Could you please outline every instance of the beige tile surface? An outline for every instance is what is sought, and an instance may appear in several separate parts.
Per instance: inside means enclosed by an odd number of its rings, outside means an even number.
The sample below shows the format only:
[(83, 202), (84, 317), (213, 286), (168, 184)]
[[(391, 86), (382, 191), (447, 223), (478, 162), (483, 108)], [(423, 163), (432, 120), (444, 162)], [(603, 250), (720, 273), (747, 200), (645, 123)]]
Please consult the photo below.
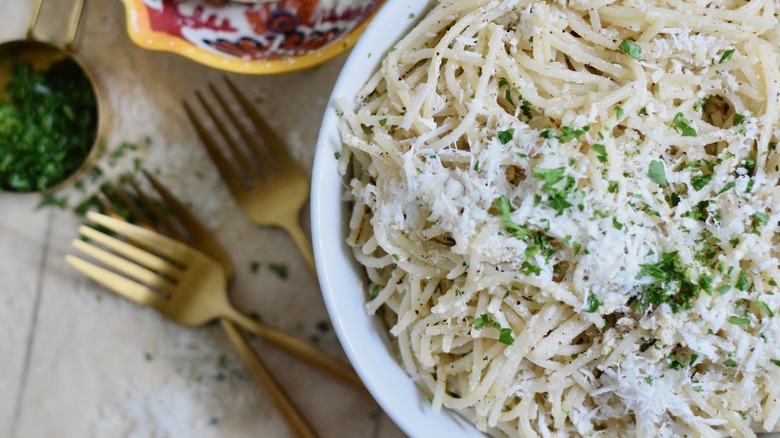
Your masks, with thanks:
[[(70, 207), (62, 210), (51, 207), (36, 209), (40, 195), (0, 194), (0, 404), (0, 437), (285, 437), (291, 434), (267, 397), (249, 377), (221, 331), (215, 326), (192, 330), (169, 323), (155, 313), (121, 299), (75, 272), (63, 260), (82, 220), (71, 209), (86, 194), (70, 188), (58, 194), (69, 198)], [(262, 319), (345, 359), (331, 326), (315, 279), (284, 232), (252, 226), (236, 208), (185, 117), (180, 101), (212, 81), (220, 81), (224, 74), (175, 55), (144, 50), (132, 45), (125, 31), (123, 4), (118, 0), (88, 2), (77, 53), (94, 74), (104, 100), (106, 128), (102, 138), (109, 152), (125, 141), (140, 145), (136, 152), (114, 163), (105, 153), (99, 164), (109, 179), (132, 168), (132, 159), (139, 158), (168, 184), (229, 247), (238, 271), (233, 300), (242, 310), (258, 313)], [(281, 383), (323, 437), (398, 437), (403, 435), (373, 402), (367, 401), (259, 341), (254, 344)], [(300, 164), (310, 169), (319, 124), (331, 88), (344, 60), (344, 56), (312, 70), (277, 76), (228, 75), (238, 82), (287, 140)], [(23, 36), (30, 1), (0, 0), (0, 42)], [(41, 37), (58, 35), (57, 18), (70, 2), (51, 1), (55, 14), (41, 17)], [(271, 263), (286, 264), (290, 276), (283, 281), (268, 268)], [(251, 267), (254, 261), (261, 265), (255, 273)]]

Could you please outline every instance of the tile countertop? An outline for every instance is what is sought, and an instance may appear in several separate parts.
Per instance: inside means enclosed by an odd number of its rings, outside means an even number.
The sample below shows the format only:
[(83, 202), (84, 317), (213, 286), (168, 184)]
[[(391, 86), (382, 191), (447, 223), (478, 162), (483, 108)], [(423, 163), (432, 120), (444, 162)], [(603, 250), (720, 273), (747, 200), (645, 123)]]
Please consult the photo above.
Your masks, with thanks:
[[(249, 377), (218, 325), (192, 330), (168, 322), (154, 312), (122, 299), (78, 273), (63, 261), (82, 219), (72, 211), (85, 194), (73, 188), (57, 193), (69, 199), (68, 208), (37, 207), (42, 196), (0, 193), (0, 426), (1, 437), (284, 437), (292, 435), (262, 389)], [(264, 321), (317, 345), (324, 350), (346, 360), (328, 318), (317, 283), (287, 235), (281, 231), (253, 226), (237, 209), (191, 127), (180, 102), (212, 81), (219, 83), (225, 74), (173, 54), (143, 50), (131, 43), (125, 29), (124, 7), (119, 0), (87, 2), (78, 43), (78, 55), (94, 75), (104, 102), (105, 129), (102, 136), (107, 150), (98, 164), (105, 172), (104, 180), (133, 169), (133, 159), (138, 158), (192, 208), (230, 250), (238, 272), (232, 300), (241, 310), (258, 313)], [(323, 437), (399, 437), (403, 434), (378, 407), (277, 350), (255, 342), (271, 370)], [(287, 141), (296, 159), (307, 169), (311, 168), (318, 128), (331, 88), (345, 59), (344, 55), (311, 70), (275, 76), (232, 75)], [(23, 37), (31, 1), (0, 0), (0, 42)], [(46, 40), (55, 27), (44, 5), (37, 37)], [(138, 145), (138, 149), (118, 160), (110, 160), (110, 152), (126, 142)], [(290, 275), (283, 280), (270, 269), (270, 264), (286, 264)], [(308, 208), (302, 215), (308, 229)]]

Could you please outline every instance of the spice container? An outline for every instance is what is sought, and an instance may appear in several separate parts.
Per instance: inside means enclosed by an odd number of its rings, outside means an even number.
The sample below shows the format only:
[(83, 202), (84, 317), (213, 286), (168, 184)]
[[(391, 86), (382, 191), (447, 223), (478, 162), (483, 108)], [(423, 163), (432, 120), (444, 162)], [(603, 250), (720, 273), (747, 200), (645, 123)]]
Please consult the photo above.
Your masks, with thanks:
[(100, 101), (93, 79), (84, 66), (75, 56), (73, 45), (83, 9), (83, 1), (78, 0), (70, 22), (65, 49), (33, 39), (33, 31), (42, 6), (42, 0), (34, 2), (26, 39), (0, 43), (0, 191), (23, 192), (37, 192), (61, 187), (72, 181), (94, 154), (100, 125)]

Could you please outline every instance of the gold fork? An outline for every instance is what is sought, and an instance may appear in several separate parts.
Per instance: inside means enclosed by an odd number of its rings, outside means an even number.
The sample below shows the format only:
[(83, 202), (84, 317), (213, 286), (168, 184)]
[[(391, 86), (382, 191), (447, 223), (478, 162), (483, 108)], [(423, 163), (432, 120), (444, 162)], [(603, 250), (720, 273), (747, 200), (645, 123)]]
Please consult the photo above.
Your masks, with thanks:
[[(251, 318), (237, 310), (231, 305), (226, 293), (228, 277), (219, 263), (201, 252), (185, 244), (150, 230), (90, 210), (87, 214), (89, 220), (123, 238), (124, 241), (91, 227), (81, 226), (78, 231), (86, 240), (73, 240), (73, 247), (114, 270), (107, 269), (72, 255), (65, 256), (68, 263), (108, 288), (131, 300), (151, 307), (170, 319), (187, 326), (199, 326), (217, 318), (227, 318), (249, 331), (363, 394), (367, 391), (353, 370), (338, 360), (296, 338)], [(93, 242), (107, 249), (102, 249)]]
[(249, 219), (257, 225), (281, 227), (289, 233), (310, 268), (314, 271), (314, 259), (311, 244), (300, 224), (300, 213), (309, 195), (309, 179), (306, 173), (290, 155), (283, 141), (266, 122), (257, 109), (239, 90), (235, 83), (226, 77), (227, 86), (251, 124), (244, 123), (238, 113), (231, 108), (227, 100), (212, 83), (208, 85), (227, 122), (222, 121), (217, 113), (200, 92), (196, 92), (197, 99), (216, 127), (219, 137), (209, 130), (185, 100), (184, 105), (187, 113), (214, 163), (236, 201)]
[[(73, 241), (73, 246), (114, 268), (148, 284), (161, 291), (165, 291), (173, 281), (180, 281), (180, 287), (199, 287), (196, 283), (214, 286), (227, 277), (220, 264), (201, 255), (181, 250), (184, 246), (173, 240), (161, 240), (161, 236), (142, 228), (126, 228), (127, 222), (89, 211), (88, 217), (99, 224), (131, 239), (147, 248), (156, 248), (167, 260), (89, 227), (82, 226), (79, 231), (83, 236), (117, 252), (119, 256), (86, 242), (79, 240)], [(300, 437), (314, 438), (318, 436), (312, 427), (249, 345), (247, 341), (232, 322), (225, 318), (220, 318), (222, 326), (239, 355), (246, 363), (251, 374), (263, 385), (291, 428)], [(66, 255), (67, 262), (83, 273), (109, 288), (134, 301), (151, 306), (178, 322), (188, 325), (198, 323), (202, 318), (197, 310), (176, 312), (178, 307), (174, 308), (164, 305), (165, 299), (148, 287), (74, 256)], [(182, 256), (194, 256), (198, 260), (188, 266), (194, 274), (176, 278), (182, 272), (183, 264), (168, 264)], [(196, 301), (195, 309), (205, 303)], [(169, 291), (166, 295), (177, 296)]]
[[(141, 169), (151, 186), (158, 195), (161, 202), (156, 202), (140, 188), (140, 186), (132, 176), (125, 179), (125, 185), (115, 186), (112, 191), (135, 218), (135, 222), (150, 229), (159, 231), (177, 240), (189, 244), (219, 262), (223, 267), (230, 284), (234, 277), (235, 270), (231, 259), (214, 234), (208, 230), (168, 188), (148, 171)], [(311, 355), (325, 356), (319, 361), (314, 361), (313, 366), (319, 367), (350, 388), (372, 399), (370, 394), (360, 380), (356, 373), (338, 361), (295, 338), (285, 334), (271, 339), (272, 343), (281, 342), (278, 346), (301, 360), (308, 361)], [(115, 202), (111, 202), (109, 193), (105, 193), (103, 206), (109, 215), (124, 219), (117, 210)], [(331, 363), (336, 363), (337, 367), (330, 367)], [(272, 331), (278, 330), (265, 326)], [(160, 207), (165, 207), (165, 211)]]

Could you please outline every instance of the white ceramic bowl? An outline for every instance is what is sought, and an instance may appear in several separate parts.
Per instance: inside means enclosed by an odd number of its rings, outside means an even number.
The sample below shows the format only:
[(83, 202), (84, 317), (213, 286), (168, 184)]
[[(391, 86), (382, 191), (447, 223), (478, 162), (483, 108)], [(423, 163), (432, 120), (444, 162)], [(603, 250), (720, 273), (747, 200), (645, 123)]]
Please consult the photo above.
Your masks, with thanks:
[(413, 437), (478, 437), (482, 436), (469, 422), (451, 411), (433, 412), (426, 397), (403, 370), (392, 354), (388, 329), (378, 317), (368, 316), (364, 311), (367, 284), (362, 269), (354, 259), (345, 242), (348, 220), (348, 207), (342, 200), (344, 181), (338, 173), (334, 154), (341, 149), (334, 102), (341, 97), (351, 100), (359, 89), (380, 64), (384, 54), (404, 35), (412, 28), (427, 10), (429, 2), (417, 0), (394, 0), (386, 4), (371, 23), (353, 49), (336, 84), (322, 124), (317, 146), (312, 178), (312, 228), (317, 269), (324, 299), (337, 334), (352, 364), (369, 390), (381, 406), (405, 433)]

